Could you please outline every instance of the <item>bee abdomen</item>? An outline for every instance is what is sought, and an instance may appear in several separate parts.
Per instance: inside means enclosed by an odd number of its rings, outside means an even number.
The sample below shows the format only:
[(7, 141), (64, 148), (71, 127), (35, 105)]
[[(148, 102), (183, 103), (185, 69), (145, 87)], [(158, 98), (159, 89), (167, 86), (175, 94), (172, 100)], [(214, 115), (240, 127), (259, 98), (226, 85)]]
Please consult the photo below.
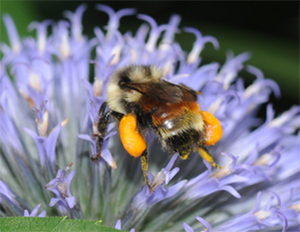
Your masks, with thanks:
[(204, 138), (201, 138), (202, 134), (198, 131), (193, 129), (189, 130), (188, 130), (169, 136), (168, 138), (164, 139), (164, 145), (167, 149), (168, 150), (174, 152), (172, 153), (177, 153), (177, 152), (182, 156), (186, 157), (188, 156), (190, 152), (195, 151), (201, 142)]

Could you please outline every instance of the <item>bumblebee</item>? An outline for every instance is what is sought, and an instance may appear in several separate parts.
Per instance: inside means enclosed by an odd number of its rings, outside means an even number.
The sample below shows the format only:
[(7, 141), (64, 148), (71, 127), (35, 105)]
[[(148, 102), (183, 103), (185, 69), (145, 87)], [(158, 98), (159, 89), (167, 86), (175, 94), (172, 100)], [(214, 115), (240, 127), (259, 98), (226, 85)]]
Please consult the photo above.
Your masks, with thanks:
[(196, 151), (214, 167), (221, 168), (215, 163), (206, 146), (214, 145), (222, 136), (222, 128), (219, 121), (214, 116), (207, 112), (201, 110), (197, 100), (197, 92), (182, 84), (177, 85), (162, 79), (162, 71), (155, 66), (151, 66), (134, 65), (117, 70), (110, 78), (107, 89), (107, 101), (102, 104), (99, 111), (98, 133), (93, 135), (96, 137), (97, 155), (92, 157), (92, 160), (98, 160), (101, 156), (101, 152), (103, 141), (110, 116), (113, 116), (119, 123), (119, 132), (122, 144), (127, 152), (132, 156), (137, 157), (141, 157), (141, 165), (145, 181), (151, 192), (153, 191), (149, 182), (148, 175), (148, 161), (147, 144), (145, 140), (145, 133), (147, 129), (151, 129), (161, 141), (163, 148), (170, 152), (179, 154), (180, 158), (187, 159), (190, 153)]

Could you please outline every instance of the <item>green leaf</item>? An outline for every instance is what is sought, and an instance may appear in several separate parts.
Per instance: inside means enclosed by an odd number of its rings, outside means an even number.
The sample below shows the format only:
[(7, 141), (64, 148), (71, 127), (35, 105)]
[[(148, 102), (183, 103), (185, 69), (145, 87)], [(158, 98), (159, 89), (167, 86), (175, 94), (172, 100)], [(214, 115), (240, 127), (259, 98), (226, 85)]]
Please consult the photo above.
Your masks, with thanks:
[(79, 219), (68, 219), (65, 217), (47, 217), (43, 218), (37, 217), (10, 217), (6, 218), (0, 218), (0, 232), (13, 231), (15, 232), (20, 231), (39, 231), (48, 232), (53, 231), (57, 232), (76, 231), (87, 231), (91, 232), (95, 231), (100, 232), (112, 232), (121, 231), (116, 229), (104, 226), (100, 224), (102, 222), (97, 222)]

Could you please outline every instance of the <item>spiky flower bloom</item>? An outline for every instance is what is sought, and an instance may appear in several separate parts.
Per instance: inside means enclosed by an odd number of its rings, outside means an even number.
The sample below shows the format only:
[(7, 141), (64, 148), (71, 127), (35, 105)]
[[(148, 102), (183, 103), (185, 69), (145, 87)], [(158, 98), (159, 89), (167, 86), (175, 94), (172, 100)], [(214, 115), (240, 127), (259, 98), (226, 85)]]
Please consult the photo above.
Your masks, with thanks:
[[(47, 216), (66, 215), (70, 218), (83, 218), (93, 220), (102, 220), (104, 224), (118, 228), (158, 231), (175, 230), (240, 231), (294, 229), (299, 229), (300, 194), (299, 169), (299, 107), (296, 106), (276, 117), (271, 105), (267, 106), (267, 117), (264, 122), (255, 116), (261, 104), (268, 101), (270, 94), (280, 95), (277, 84), (263, 76), (262, 72), (250, 65), (245, 68), (257, 78), (250, 86), (246, 87), (238, 74), (244, 67), (243, 63), (249, 59), (249, 53), (234, 56), (230, 53), (222, 66), (215, 62), (201, 66), (201, 52), (207, 42), (218, 48), (218, 41), (210, 36), (204, 36), (195, 28), (183, 28), (184, 33), (193, 33), (196, 38), (192, 51), (186, 53), (173, 38), (179, 31), (180, 16), (173, 15), (167, 25), (159, 25), (148, 15), (137, 15), (142, 24), (134, 35), (130, 32), (123, 34), (118, 31), (120, 18), (136, 13), (132, 8), (114, 12), (109, 6), (97, 5), (97, 9), (109, 15), (109, 21), (104, 30), (95, 27), (95, 38), (90, 39), (83, 35), (81, 21), (86, 6), (82, 5), (73, 13), (68, 11), (65, 15), (70, 21), (31, 23), (29, 29), (38, 31), (36, 38), (20, 39), (12, 19), (9, 15), (3, 15), (11, 46), (1, 44), (3, 56), (0, 69), (0, 95), (1, 127), (0, 140), (1, 144), (0, 217), (28, 215), (35, 216), (40, 207), (47, 211)], [(97, 112), (99, 107), (106, 99), (106, 88), (110, 75), (119, 68), (132, 64), (155, 65), (162, 69), (164, 78), (174, 83), (182, 83), (201, 92), (198, 101), (202, 109), (214, 114), (220, 121), (224, 130), (222, 139), (210, 151), (223, 169), (213, 169), (195, 153), (186, 161), (178, 160), (178, 154), (163, 154), (157, 145), (157, 140), (150, 141), (150, 182), (155, 188), (154, 194), (144, 185), (139, 160), (128, 156), (120, 144), (115, 125), (111, 124), (103, 146), (102, 158), (96, 163), (89, 160), (96, 152), (95, 139), (92, 135), (98, 121)], [(92, 85), (88, 80), (92, 72), (94, 77)], [(47, 29), (52, 26), (52, 33), (48, 36)]]

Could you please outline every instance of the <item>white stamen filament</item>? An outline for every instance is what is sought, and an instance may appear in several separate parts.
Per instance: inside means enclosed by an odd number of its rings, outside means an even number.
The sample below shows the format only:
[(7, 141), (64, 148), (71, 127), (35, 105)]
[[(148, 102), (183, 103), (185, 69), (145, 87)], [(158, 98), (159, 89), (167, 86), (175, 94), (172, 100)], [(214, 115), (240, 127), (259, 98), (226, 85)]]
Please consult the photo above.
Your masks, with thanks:
[(118, 63), (120, 59), (121, 51), (122, 50), (120, 45), (116, 45), (113, 49), (111, 53), (111, 55), (115, 55), (114, 57), (109, 64), (112, 65), (116, 64)]
[(61, 43), (59, 49), (61, 53), (63, 58), (66, 59), (70, 54), (70, 47), (68, 34), (67, 33), (63, 35), (61, 39)]
[(138, 53), (135, 49), (131, 49), (131, 53), (130, 51), (131, 55), (131, 57), (129, 63), (135, 63), (135, 61), (136, 61), (138, 57)]
[(220, 179), (231, 174), (232, 172), (232, 171), (229, 166), (229, 164), (228, 164), (224, 166), (219, 170), (213, 174), (212, 173), (211, 177), (216, 177), (214, 178)]
[(253, 164), (254, 165), (260, 165), (264, 166), (268, 164), (272, 158), (272, 156), (268, 153), (267, 153), (263, 155), (256, 160)]
[(29, 85), (33, 88), (39, 92), (41, 92), (41, 88), (40, 83), (39, 76), (32, 71), (29, 70)]
[(96, 76), (94, 79), (95, 80), (94, 83), (93, 95), (95, 96), (99, 96), (100, 97), (102, 93), (103, 85), (103, 81), (98, 79)]
[(268, 126), (271, 127), (279, 127), (281, 126), (290, 120), (290, 117), (288, 113), (283, 113), (281, 116), (276, 118), (270, 122)]
[(236, 73), (235, 73), (229, 72), (231, 73), (227, 73), (226, 77), (224, 78), (223, 85), (224, 90), (228, 90), (231, 85), (232, 81), (236, 78)]
[(298, 212), (300, 212), (300, 203), (293, 205), (289, 208), (296, 210)]
[(43, 114), (43, 120), (40, 119), (36, 119), (37, 127), (39, 136), (46, 137), (47, 134), (46, 134), (48, 127), (49, 119), (49, 115), (47, 110), (45, 110)]
[(243, 96), (244, 99), (246, 99), (253, 95), (254, 95), (258, 94), (260, 89), (259, 89), (257, 85), (253, 84), (251, 85), (245, 89)]
[(68, 118), (66, 118), (62, 123), (61, 121), (61, 126), (64, 127), (68, 122)]
[(153, 52), (155, 48), (158, 37), (156, 34), (152, 34), (151, 36), (150, 34), (150, 37), (146, 45), (146, 47), (149, 52)]
[(171, 43), (167, 43), (163, 42), (165, 43), (160, 43), (158, 49), (162, 51), (165, 51), (169, 49), (171, 45), (169, 44)]
[(221, 104), (222, 104), (223, 100), (220, 98), (217, 99), (217, 100), (210, 105), (207, 111), (212, 114), (214, 115), (218, 110), (219, 109)]
[(45, 33), (40, 33), (40, 34), (37, 38), (37, 49), (41, 55), (42, 54), (43, 54), (45, 50), (47, 38)]
[(267, 218), (271, 216), (271, 212), (270, 211), (266, 211), (263, 210), (259, 211), (254, 214), (258, 219), (262, 220)]
[(114, 169), (118, 168), (117, 167), (117, 166), (114, 160), (112, 158), (111, 162), (113, 162), (109, 165)]
[(163, 168), (163, 170), (157, 173), (154, 178), (151, 184), (152, 191), (153, 190), (154, 190), (160, 185), (164, 183), (165, 179), (165, 171)]
[(27, 102), (29, 104), (30, 108), (36, 108), (36, 104), (35, 103), (31, 97), (28, 97), (30, 96), (21, 89), (19, 89), (19, 94), (20, 92), (21, 96), (23, 96)]
[(21, 50), (21, 45), (18, 43), (13, 43), (12, 45), (12, 49), (15, 53), (19, 53)]
[(172, 62), (166, 62), (162, 68), (163, 72), (163, 75), (161, 76), (165, 76), (170, 72), (171, 72), (173, 66)]
[(194, 45), (193, 49), (192, 50), (188, 55), (187, 59), (187, 63), (190, 64), (196, 62), (199, 57), (201, 50), (202, 52), (203, 47), (201, 46)]

